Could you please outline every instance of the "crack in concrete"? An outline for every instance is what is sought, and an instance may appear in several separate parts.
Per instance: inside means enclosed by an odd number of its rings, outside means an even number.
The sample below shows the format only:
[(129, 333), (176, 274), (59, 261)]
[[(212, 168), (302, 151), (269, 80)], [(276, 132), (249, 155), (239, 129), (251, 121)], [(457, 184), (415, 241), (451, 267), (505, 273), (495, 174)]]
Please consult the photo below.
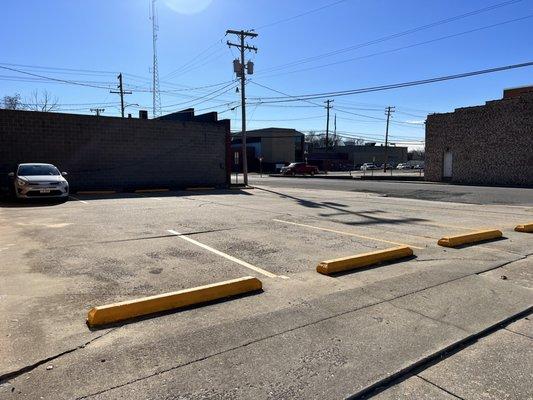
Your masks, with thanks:
[[(112, 390), (121, 388), (162, 374), (168, 372), (230, 352), (288, 333), (335, 318), (382, 304), (389, 303), (394, 300), (424, 291), (432, 288), (459, 280), (477, 274), (468, 274), (421, 289), (412, 291), (408, 293), (398, 296), (392, 299), (380, 299), (365, 292), (369, 297), (378, 300), (374, 303), (352, 309), (298, 326), (244, 343), (240, 345), (214, 353), (177, 365), (131, 380), (127, 382), (76, 398), (75, 400), (82, 400), (102, 394)], [(427, 357), (400, 371), (379, 382), (388, 382), (394, 380), (415, 368), (420, 364), (428, 363), (432, 358), (450, 351), (454, 348), (469, 340), (478, 334), (472, 334), (463, 340), (458, 342), (438, 351), (432, 356)], [(375, 390), (375, 388), (382, 385), (378, 382), (361, 391), (362, 394)], [(418, 314), (426, 318), (433, 319), (422, 314)], [(454, 327), (466, 332), (464, 329), (454, 326)], [(354, 395), (354, 398), (360, 398), (360, 395)], [(485, 331), (494, 328), (489, 326)], [(482, 336), (484, 331), (480, 331), (479, 335)], [(508, 318), (513, 319), (517, 315)], [(446, 322), (438, 321), (444, 324)]]
[(467, 334), (470, 333), (465, 329), (457, 325), (429, 316), (415, 310), (406, 307), (402, 307), (392, 303), (395, 299), (392, 300), (388, 302), (388, 304), (395, 308), (406, 311), (411, 312), (415, 314), (433, 321), (441, 324), (450, 326), (459, 330)]
[(528, 258), (533, 255), (533, 253), (529, 253), (531, 254), (522, 255), (518, 258), (504, 262), (501, 264), (497, 266), (491, 267), (481, 271), (477, 272), (476, 275), (480, 275), (487, 272), (500, 268), (504, 268), (506, 266), (516, 262), (522, 261)]
[(452, 396), (456, 398), (461, 400), (465, 400), (464, 398), (459, 396), (452, 392), (444, 388), (425, 378), (417, 374), (414, 376), (416, 376), (421, 379), (427, 383)]
[(0, 385), (31, 371), (40, 366), (56, 359), (65, 355), (84, 348), (93, 342), (119, 328), (112, 328), (106, 332), (82, 344), (75, 347), (33, 363), (25, 366), (13, 371), (5, 373), (0, 376)]
[(371, 398), (391, 387), (404, 381), (413, 375), (418, 375), (418, 373), (430, 367), (468, 347), (475, 343), (479, 340), (503, 328), (509, 324), (531, 314), (533, 307), (532, 305), (526, 309), (516, 314), (510, 316), (476, 333), (474, 333), (450, 345), (427, 356), (373, 384), (353, 395), (347, 398), (351, 400), (359, 400)]
[(503, 329), (506, 331), (520, 336), (527, 338), (531, 340), (533, 340), (533, 337), (527, 335), (510, 329), (507, 327)]

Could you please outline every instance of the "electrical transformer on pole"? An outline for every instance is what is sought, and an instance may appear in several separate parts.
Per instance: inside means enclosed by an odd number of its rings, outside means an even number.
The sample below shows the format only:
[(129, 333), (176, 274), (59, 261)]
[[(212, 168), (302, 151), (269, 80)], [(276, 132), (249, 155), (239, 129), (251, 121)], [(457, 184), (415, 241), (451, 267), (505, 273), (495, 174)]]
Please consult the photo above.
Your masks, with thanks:
[(237, 77), (241, 79), (241, 94), (242, 130), (241, 134), (242, 140), (242, 155), (243, 175), (244, 185), (248, 185), (248, 170), (246, 140), (246, 111), (245, 104), (246, 106), (245, 87), (246, 73), (253, 74), (253, 62), (249, 61), (245, 63), (244, 51), (246, 50), (258, 52), (256, 47), (245, 44), (245, 37), (249, 37), (253, 38), (257, 37), (257, 33), (241, 30), (242, 31), (231, 30), (227, 30), (225, 34), (235, 34), (240, 38), (240, 42), (237, 44), (227, 41), (228, 46), (238, 48), (240, 51), (240, 60), (233, 60), (233, 67)]

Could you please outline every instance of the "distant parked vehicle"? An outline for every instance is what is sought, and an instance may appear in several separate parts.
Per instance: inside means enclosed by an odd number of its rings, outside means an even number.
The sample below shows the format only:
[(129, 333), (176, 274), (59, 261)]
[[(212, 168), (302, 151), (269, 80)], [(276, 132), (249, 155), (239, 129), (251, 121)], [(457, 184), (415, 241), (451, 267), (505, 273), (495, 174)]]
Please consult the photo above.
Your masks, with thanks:
[(406, 169), (410, 169), (411, 167), (410, 168), (407, 164), (403, 163), (399, 163), (397, 166), (397, 169), (400, 170)]
[(37, 198), (55, 198), (64, 199), (68, 198), (69, 192), (69, 184), (64, 177), (68, 174), (65, 172), (60, 172), (53, 164), (31, 163), (24, 163), (17, 166), (16, 172), (9, 173), (8, 176), (13, 179), (13, 187), (15, 196), (19, 199)]
[(314, 175), (320, 172), (317, 167), (312, 165), (309, 165), (303, 162), (299, 162), (297, 163), (292, 163), (287, 166), (281, 168), (281, 173), (284, 175), (288, 175), (305, 174)]
[(371, 163), (365, 163), (361, 165), (360, 170), (363, 171), (369, 170), (373, 170), (377, 169), (377, 166), (375, 164)]

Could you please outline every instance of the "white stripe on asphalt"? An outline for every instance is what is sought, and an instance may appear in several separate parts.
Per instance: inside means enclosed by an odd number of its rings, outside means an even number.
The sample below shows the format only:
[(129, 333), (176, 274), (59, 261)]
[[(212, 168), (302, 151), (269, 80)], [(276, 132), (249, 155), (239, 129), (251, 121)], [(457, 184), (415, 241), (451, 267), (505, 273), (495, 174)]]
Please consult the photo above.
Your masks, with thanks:
[(88, 202), (86, 201), (84, 201), (78, 198), (71, 195), (68, 196), (70, 197), (78, 201), (79, 201), (84, 204), (88, 204)]
[(214, 253), (220, 256), (236, 263), (247, 268), (271, 278), (278, 278), (288, 279), (284, 276), (279, 276), (270, 272), (250, 264), (213, 248), (197, 241), (186, 236), (174, 230), (166, 230), (170, 233), (179, 237), (180, 238), (198, 246)]
[(398, 246), (406, 246), (411, 247), (417, 249), (424, 249), (423, 247), (392, 241), (384, 240), (384, 239), (361, 235), (350, 232), (337, 230), (326, 228), (305, 224), (288, 221), (277, 219), (273, 219), (273, 221), (298, 226), (315, 229), (344, 235), (357, 237), (369, 240), (372, 240), (385, 243), (394, 244)]

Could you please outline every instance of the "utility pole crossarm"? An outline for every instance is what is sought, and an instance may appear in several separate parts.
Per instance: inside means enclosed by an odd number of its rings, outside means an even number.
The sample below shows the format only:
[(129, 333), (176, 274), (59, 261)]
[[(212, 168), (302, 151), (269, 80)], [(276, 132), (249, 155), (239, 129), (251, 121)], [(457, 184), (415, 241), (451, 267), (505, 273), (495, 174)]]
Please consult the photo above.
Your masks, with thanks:
[(227, 30), (226, 32), (226, 36), (228, 34), (232, 34), (246, 36), (251, 37), (253, 38), (258, 36), (258, 34), (253, 32), (241, 30), (240, 31), (234, 30)]
[[(244, 49), (257, 52), (259, 50), (254, 46), (244, 45), (243, 47)], [(227, 45), (231, 47), (235, 47), (240, 48), (241, 46), (242, 45), (232, 43), (228, 41), (227, 40)]]

